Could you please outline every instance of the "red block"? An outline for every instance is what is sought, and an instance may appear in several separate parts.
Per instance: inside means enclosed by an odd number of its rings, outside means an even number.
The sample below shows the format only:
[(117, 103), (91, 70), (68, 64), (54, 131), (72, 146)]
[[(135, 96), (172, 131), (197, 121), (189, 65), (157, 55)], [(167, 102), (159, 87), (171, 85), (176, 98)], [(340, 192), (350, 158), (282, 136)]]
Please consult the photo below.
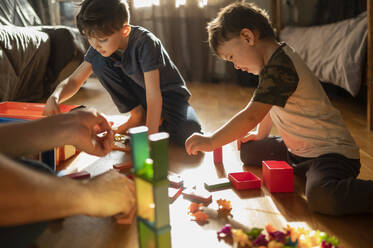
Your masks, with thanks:
[(270, 192), (293, 192), (293, 168), (289, 164), (284, 161), (262, 161), (262, 175), (264, 184)]
[(261, 180), (257, 176), (252, 173), (247, 171), (248, 172), (244, 172), (230, 173), (228, 175), (229, 180), (232, 182), (233, 187), (237, 190), (243, 190), (259, 188), (261, 187)]
[(221, 164), (223, 163), (222, 152), (222, 147), (220, 147), (218, 148), (213, 151), (214, 161), (215, 164)]

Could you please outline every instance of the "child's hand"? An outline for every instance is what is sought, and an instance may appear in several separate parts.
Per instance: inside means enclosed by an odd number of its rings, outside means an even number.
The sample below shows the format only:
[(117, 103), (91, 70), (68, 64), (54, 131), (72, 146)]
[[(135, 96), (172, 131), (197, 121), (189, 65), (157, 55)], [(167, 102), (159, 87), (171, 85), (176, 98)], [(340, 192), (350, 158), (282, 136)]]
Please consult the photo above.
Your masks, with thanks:
[(186, 140), (185, 144), (186, 152), (190, 155), (197, 155), (199, 150), (200, 151), (208, 152), (213, 150), (213, 147), (211, 143), (211, 137), (206, 135), (202, 135), (199, 133), (194, 133)]
[(239, 140), (241, 143), (245, 143), (249, 141), (258, 140), (258, 136), (257, 132), (249, 132), (248, 134), (240, 138)]
[(50, 97), (49, 97), (46, 103), (43, 111), (43, 115), (46, 116), (50, 116), (55, 115), (61, 113), (61, 111), (59, 107), (59, 105), (56, 98), (52, 96)]

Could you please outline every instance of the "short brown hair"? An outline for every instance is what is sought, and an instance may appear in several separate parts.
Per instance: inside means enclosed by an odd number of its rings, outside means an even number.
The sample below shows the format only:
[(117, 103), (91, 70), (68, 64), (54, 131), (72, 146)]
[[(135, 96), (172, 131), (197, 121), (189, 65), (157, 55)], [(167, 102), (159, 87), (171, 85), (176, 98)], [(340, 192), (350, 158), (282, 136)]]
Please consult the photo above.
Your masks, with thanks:
[(208, 39), (210, 47), (213, 51), (217, 54), (218, 47), (227, 41), (235, 37), (240, 35), (241, 30), (245, 28), (249, 29), (253, 31), (258, 31), (259, 35), (259, 39), (270, 38), (275, 38), (274, 29), (273, 29), (270, 21), (269, 16), (266, 11), (258, 7), (254, 3), (237, 2), (229, 5), (221, 9), (215, 19), (208, 23), (207, 27), (208, 33)]
[(76, 18), (77, 24), (77, 28), (79, 29), (80, 33), (86, 36), (108, 36), (121, 29), (125, 23), (128, 23), (130, 17), (128, 3), (124, 0), (85, 0), (80, 3), (81, 8)]

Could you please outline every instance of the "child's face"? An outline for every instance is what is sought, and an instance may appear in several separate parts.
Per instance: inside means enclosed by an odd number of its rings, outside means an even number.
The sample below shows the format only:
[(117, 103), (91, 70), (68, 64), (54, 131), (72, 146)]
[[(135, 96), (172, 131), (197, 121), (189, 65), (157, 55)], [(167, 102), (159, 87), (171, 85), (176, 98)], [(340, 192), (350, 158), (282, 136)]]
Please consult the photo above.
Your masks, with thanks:
[(123, 32), (127, 30), (125, 30), (121, 29), (108, 36), (92, 37), (88, 37), (88, 40), (91, 46), (102, 55), (102, 56), (107, 57), (111, 56), (116, 50), (120, 48), (123, 49), (126, 47), (126, 41), (125, 37), (127, 37), (126, 33)]
[(264, 65), (263, 58), (259, 50), (255, 46), (255, 41), (252, 31), (250, 35), (241, 35), (231, 39), (227, 41), (220, 45), (218, 49), (218, 53), (221, 58), (226, 61), (232, 62), (235, 68), (244, 71), (258, 75), (263, 67)]

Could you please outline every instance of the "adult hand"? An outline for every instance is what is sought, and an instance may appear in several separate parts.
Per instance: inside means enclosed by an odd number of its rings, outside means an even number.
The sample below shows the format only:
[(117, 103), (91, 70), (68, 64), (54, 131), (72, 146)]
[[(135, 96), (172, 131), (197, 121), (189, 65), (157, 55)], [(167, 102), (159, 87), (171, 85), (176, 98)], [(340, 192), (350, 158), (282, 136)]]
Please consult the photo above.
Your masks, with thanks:
[(71, 143), (73, 145), (79, 150), (86, 152), (93, 155), (101, 156), (105, 155), (111, 151), (112, 144), (114, 139), (114, 133), (109, 123), (104, 116), (95, 111), (76, 110), (69, 113), (73, 118), (72, 119), (73, 123), (70, 128), (70, 136), (72, 140)]
[(119, 214), (123, 216), (130, 216), (134, 209), (136, 205), (136, 199), (135, 184), (129, 179), (124, 175), (114, 170), (108, 172), (96, 177), (87, 184), (91, 201), (88, 207), (88, 215), (93, 216), (101, 217), (112, 216)]
[(186, 140), (185, 144), (186, 152), (190, 155), (197, 155), (198, 153), (198, 151), (202, 151), (206, 152), (214, 150), (213, 149), (213, 147), (211, 143), (211, 137), (206, 135), (203, 135), (199, 133), (194, 133)]
[(61, 111), (59, 107), (58, 101), (57, 101), (56, 97), (52, 96), (50, 96), (47, 101), (44, 108), (43, 113), (44, 116), (50, 116), (55, 115), (61, 113)]

